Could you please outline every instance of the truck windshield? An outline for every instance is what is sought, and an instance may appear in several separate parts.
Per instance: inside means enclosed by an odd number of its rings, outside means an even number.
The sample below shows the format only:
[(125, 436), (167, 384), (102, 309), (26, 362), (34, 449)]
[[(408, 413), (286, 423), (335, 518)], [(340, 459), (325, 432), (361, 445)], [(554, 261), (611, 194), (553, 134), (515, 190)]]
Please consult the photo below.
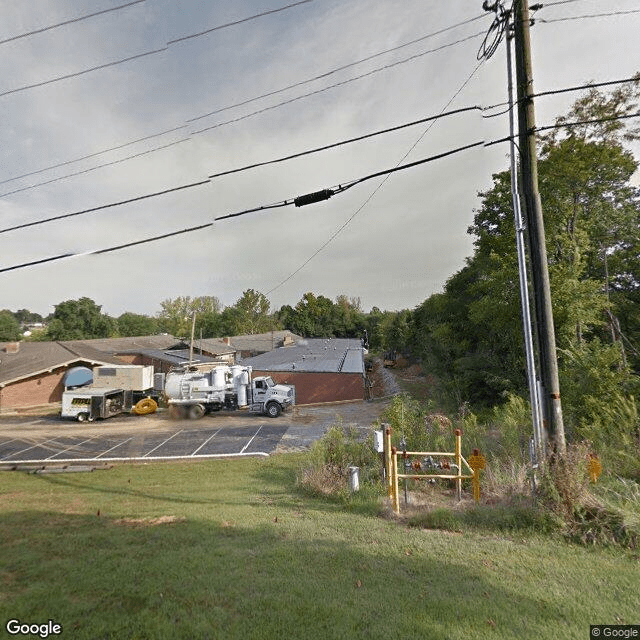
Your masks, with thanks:
[(275, 384), (271, 377), (269, 377), (265, 378), (266, 387), (271, 387), (275, 386)]

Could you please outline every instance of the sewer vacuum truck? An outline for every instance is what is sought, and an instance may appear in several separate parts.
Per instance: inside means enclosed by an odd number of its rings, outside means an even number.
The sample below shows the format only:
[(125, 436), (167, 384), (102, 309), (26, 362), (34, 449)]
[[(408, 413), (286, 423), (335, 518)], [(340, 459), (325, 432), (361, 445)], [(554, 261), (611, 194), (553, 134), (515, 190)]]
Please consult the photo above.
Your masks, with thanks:
[(268, 376), (252, 377), (252, 368), (239, 365), (218, 365), (210, 368), (191, 366), (167, 373), (164, 382), (164, 393), (169, 407), (170, 415), (176, 418), (198, 419), (206, 414), (223, 409), (231, 410), (244, 409), (276, 418), (284, 411), (295, 404), (295, 390), (293, 386), (277, 384)]

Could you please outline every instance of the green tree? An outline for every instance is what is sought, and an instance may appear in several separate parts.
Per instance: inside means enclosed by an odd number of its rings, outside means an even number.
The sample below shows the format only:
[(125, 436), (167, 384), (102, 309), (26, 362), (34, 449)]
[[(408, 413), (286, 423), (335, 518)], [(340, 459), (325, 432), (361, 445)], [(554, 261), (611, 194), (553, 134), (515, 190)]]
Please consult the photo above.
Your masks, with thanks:
[(101, 306), (97, 305), (91, 298), (83, 297), (77, 300), (68, 300), (56, 305), (54, 313), (45, 333), (46, 339), (51, 340), (75, 340), (110, 337), (115, 331), (115, 323), (113, 319), (101, 312)]
[(117, 318), (118, 335), (125, 337), (129, 337), (153, 335), (158, 332), (158, 322), (155, 318), (130, 312), (126, 312)]
[(252, 289), (247, 289), (234, 305), (236, 311), (235, 316), (236, 330), (235, 335), (242, 335), (263, 333), (272, 329), (274, 325), (274, 319), (269, 315), (270, 303), (265, 295)]
[[(161, 310), (157, 315), (158, 326), (160, 330), (177, 337), (188, 337), (191, 333), (193, 314), (196, 313), (196, 333), (199, 333), (198, 318), (206, 318), (206, 322), (202, 322), (202, 327), (212, 328), (215, 324), (212, 320), (221, 313), (221, 304), (216, 296), (204, 296), (193, 298), (189, 296), (183, 296), (175, 299), (166, 299), (160, 303)], [(203, 337), (212, 337), (210, 334)]]
[(0, 341), (7, 341), (11, 342), (20, 340), (22, 335), (20, 323), (16, 319), (11, 311), (7, 310), (0, 310)]
[[(604, 397), (611, 388), (625, 380), (628, 389), (636, 383), (626, 368), (621, 338), (612, 328), (620, 312), (621, 334), (638, 331), (639, 256), (640, 210), (638, 192), (629, 184), (638, 164), (623, 144), (626, 134), (621, 123), (611, 124), (573, 128), (542, 139), (539, 168), (556, 330), (568, 423), (576, 425), (593, 418), (596, 404), (583, 402), (586, 392), (591, 397)], [(454, 401), (468, 400), (484, 406), (498, 404), (514, 392), (524, 395), (526, 382), (523, 353), (518, 280), (509, 172), (493, 175), (493, 187), (480, 195), (482, 199), (469, 232), (475, 236), (474, 253), (463, 269), (448, 280), (443, 293), (432, 296), (415, 310), (413, 341), (424, 359), (426, 368), (437, 374), (443, 388)], [(577, 102), (567, 119), (607, 117), (625, 112), (635, 98), (633, 91), (617, 92), (608, 97), (593, 91)]]

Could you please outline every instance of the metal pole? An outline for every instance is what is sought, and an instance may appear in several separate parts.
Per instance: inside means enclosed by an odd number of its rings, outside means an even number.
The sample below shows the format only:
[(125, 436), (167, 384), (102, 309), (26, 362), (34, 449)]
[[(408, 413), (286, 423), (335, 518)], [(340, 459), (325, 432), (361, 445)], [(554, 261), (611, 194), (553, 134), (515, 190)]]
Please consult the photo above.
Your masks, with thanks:
[(544, 389), (542, 398), (548, 418), (545, 430), (549, 443), (556, 452), (565, 453), (566, 447), (560, 393), (551, 297), (542, 206), (538, 189), (538, 179), (532, 73), (529, 28), (530, 24), (528, 0), (514, 0), (515, 18), (516, 73), (517, 77), (520, 154), (525, 208), (529, 238), (536, 320), (542, 381)]
[(507, 34), (506, 50), (507, 54), (508, 94), (510, 134), (511, 188), (515, 223), (517, 256), (518, 262), (521, 306), (527, 371), (532, 417), (534, 443), (537, 461), (541, 453), (542, 433), (542, 422), (540, 400), (538, 390), (533, 338), (531, 326), (531, 314), (530, 310), (524, 235), (525, 228), (523, 223), (518, 189), (515, 136), (515, 128), (513, 106), (512, 58), (511, 49), (511, 37)]

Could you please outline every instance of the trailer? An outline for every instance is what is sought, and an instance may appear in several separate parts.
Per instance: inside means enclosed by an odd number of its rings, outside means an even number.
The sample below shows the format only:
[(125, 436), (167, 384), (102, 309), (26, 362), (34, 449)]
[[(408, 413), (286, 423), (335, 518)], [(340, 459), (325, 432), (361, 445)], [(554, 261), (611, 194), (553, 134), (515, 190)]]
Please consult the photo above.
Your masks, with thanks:
[(91, 385), (65, 389), (62, 395), (61, 417), (75, 419), (81, 422), (107, 418), (133, 410), (140, 414), (151, 413), (157, 409), (159, 390), (154, 388), (154, 371), (153, 366), (121, 365), (95, 367), (93, 371), (93, 381)]
[(295, 404), (295, 388), (290, 385), (275, 384), (271, 377), (267, 376), (252, 377), (252, 368), (239, 365), (210, 365), (206, 366), (189, 366), (167, 373), (164, 383), (164, 394), (173, 417), (197, 419), (207, 414), (221, 410), (246, 410), (275, 418)]
[(63, 392), (61, 416), (65, 418), (71, 418), (82, 422), (108, 418), (124, 412), (127, 404), (127, 392), (122, 389), (113, 389), (105, 388), (95, 389), (88, 386)]

